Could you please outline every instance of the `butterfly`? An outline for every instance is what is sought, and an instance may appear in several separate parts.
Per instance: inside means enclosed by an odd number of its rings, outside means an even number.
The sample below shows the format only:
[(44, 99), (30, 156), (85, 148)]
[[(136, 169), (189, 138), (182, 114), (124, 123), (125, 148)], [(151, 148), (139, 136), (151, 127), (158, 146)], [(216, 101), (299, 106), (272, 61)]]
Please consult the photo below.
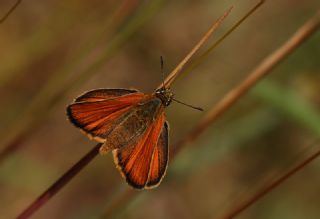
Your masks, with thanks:
[[(137, 90), (123, 89), (98, 89), (87, 92), (75, 99), (74, 102), (67, 106), (67, 115), (69, 119), (74, 125), (82, 130), (88, 137), (101, 143), (100, 152), (103, 154), (111, 150), (117, 167), (122, 175), (130, 186), (137, 189), (146, 189), (153, 188), (159, 185), (165, 174), (168, 164), (168, 157), (169, 153), (168, 144), (168, 132), (169, 127), (165, 115), (164, 110), (174, 101), (192, 108), (203, 111), (203, 109), (182, 102), (175, 99), (169, 87), (177, 77), (185, 65), (190, 59), (208, 39), (209, 37), (229, 14), (232, 8), (231, 6), (218, 20), (214, 22), (207, 32), (186, 56), (168, 76), (161, 86), (151, 94), (145, 94)], [(161, 56), (161, 70), (163, 74), (163, 60)]]
[(168, 123), (165, 118), (164, 109), (169, 106), (173, 99), (173, 94), (170, 90), (164, 86), (158, 89), (152, 94), (145, 94), (136, 90), (124, 89), (98, 89), (87, 92), (75, 99), (74, 102), (67, 106), (67, 115), (69, 119), (75, 126), (79, 128), (90, 138), (103, 144), (100, 149), (100, 153), (105, 153), (110, 150), (112, 150), (114, 161), (121, 174), (126, 180), (129, 185), (136, 189), (152, 188), (159, 185), (167, 169), (169, 152), (168, 145)]

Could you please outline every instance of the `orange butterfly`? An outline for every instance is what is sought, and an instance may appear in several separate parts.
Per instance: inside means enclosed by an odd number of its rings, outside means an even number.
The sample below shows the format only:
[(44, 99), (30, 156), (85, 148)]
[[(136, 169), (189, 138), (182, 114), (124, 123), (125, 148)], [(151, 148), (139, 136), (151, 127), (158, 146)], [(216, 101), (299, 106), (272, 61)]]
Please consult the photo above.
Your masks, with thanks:
[(67, 107), (67, 114), (71, 122), (87, 134), (91, 138), (103, 144), (100, 149), (101, 154), (113, 149), (113, 156), (119, 170), (130, 186), (138, 189), (155, 187), (159, 184), (165, 173), (168, 162), (168, 123), (165, 121), (164, 108), (170, 105), (173, 95), (169, 88), (164, 87), (157, 90), (151, 95), (145, 94), (135, 90), (121, 89), (99, 89), (90, 91), (76, 98), (74, 102)]
[[(170, 74), (160, 87), (152, 94), (145, 94), (136, 90), (120, 89), (99, 89), (90, 91), (75, 99), (74, 103), (70, 104), (67, 108), (67, 115), (72, 123), (86, 133), (89, 137), (103, 144), (100, 149), (100, 153), (105, 153), (112, 149), (115, 162), (122, 175), (131, 186), (139, 189), (157, 187), (161, 181), (166, 171), (168, 163), (168, 123), (165, 119), (164, 109), (173, 101), (177, 102), (202, 111), (202, 109), (181, 102), (173, 98), (173, 94), (169, 87), (183, 67), (190, 59), (197, 50), (207, 41), (209, 37), (231, 11), (232, 7), (212, 25), (208, 31), (181, 62), (177, 66)], [(161, 70), (163, 70), (163, 62), (161, 56)]]

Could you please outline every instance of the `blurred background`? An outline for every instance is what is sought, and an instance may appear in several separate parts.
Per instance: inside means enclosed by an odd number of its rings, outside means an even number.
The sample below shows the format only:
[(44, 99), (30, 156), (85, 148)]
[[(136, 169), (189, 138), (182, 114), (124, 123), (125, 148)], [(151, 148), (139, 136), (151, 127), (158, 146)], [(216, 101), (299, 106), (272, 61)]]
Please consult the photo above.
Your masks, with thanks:
[[(0, 27), (0, 136), (0, 212), (1, 218), (14, 218), (41, 193), (95, 145), (68, 122), (65, 113), (65, 107), (77, 96), (90, 89), (101, 88), (135, 88), (147, 93), (152, 92), (162, 81), (159, 57), (163, 55), (165, 62), (165, 72), (169, 73), (195, 44), (216, 18), (223, 14), (230, 5), (234, 5), (234, 9), (206, 46), (210, 45), (258, 1), (223, 1), (201, 0), (170, 1), (160, 0), (142, 1), (136, 0), (48, 1), (30, 0), (24, 1)], [(106, 218), (218, 218), (231, 207), (240, 203), (320, 147), (311, 143), (320, 133), (320, 31), (318, 31), (258, 84), (193, 143), (189, 145), (174, 160), (170, 161), (166, 176), (159, 187), (150, 191), (143, 191)], [(268, 1), (221, 44), (197, 68), (179, 78), (172, 87), (177, 99), (210, 110), (223, 95), (240, 82), (264, 58), (280, 46), (320, 8), (320, 1), (283, 0), (279, 1)], [(51, 200), (35, 214), (33, 218), (100, 218), (113, 201), (127, 186), (115, 167), (111, 154), (96, 158)], [(261, 219), (268, 218), (312, 219), (320, 218), (320, 161), (317, 160), (237, 217)], [(165, 111), (170, 125), (170, 144), (172, 145), (187, 134), (205, 114), (174, 103)], [(1, 0), (0, 7), (1, 16), (14, 4), (14, 0)]]

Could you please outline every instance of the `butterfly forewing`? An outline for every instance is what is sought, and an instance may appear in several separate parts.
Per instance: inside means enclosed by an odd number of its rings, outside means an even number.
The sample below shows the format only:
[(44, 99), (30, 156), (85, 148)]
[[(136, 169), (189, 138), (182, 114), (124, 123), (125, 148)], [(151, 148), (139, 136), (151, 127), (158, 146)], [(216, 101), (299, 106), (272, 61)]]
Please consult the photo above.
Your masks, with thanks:
[(114, 98), (125, 95), (138, 92), (137, 90), (121, 89), (94, 89), (96, 90), (89, 91), (83, 94), (75, 99), (75, 102), (88, 101), (92, 102), (95, 101), (104, 100)]
[(71, 122), (76, 126), (81, 129), (91, 137), (100, 142), (104, 142), (108, 134), (116, 124), (115, 123), (123, 117), (124, 117), (126, 112), (127, 112), (139, 102), (146, 96), (142, 93), (130, 90), (120, 89), (98, 89), (100, 90), (90, 91), (81, 96), (77, 98), (75, 103), (71, 104), (67, 107), (67, 114)]

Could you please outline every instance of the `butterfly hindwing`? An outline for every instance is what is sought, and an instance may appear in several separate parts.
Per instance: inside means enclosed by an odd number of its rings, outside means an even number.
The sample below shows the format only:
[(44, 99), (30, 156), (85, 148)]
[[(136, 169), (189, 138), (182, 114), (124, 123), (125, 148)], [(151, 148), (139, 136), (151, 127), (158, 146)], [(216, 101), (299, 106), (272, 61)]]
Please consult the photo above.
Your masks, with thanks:
[(164, 120), (164, 114), (162, 111), (157, 118), (141, 138), (134, 144), (128, 145), (124, 147), (117, 149), (113, 151), (115, 163), (126, 180), (128, 184), (138, 189), (154, 187), (154, 186), (158, 185), (164, 175), (167, 164), (168, 158), (168, 130)]
[(163, 126), (155, 148), (153, 154), (153, 158), (150, 167), (149, 176), (148, 181), (146, 185), (146, 188), (152, 188), (158, 186), (160, 183), (165, 174), (167, 168), (169, 155), (168, 144), (169, 144), (168, 139), (168, 124), (166, 121)]

